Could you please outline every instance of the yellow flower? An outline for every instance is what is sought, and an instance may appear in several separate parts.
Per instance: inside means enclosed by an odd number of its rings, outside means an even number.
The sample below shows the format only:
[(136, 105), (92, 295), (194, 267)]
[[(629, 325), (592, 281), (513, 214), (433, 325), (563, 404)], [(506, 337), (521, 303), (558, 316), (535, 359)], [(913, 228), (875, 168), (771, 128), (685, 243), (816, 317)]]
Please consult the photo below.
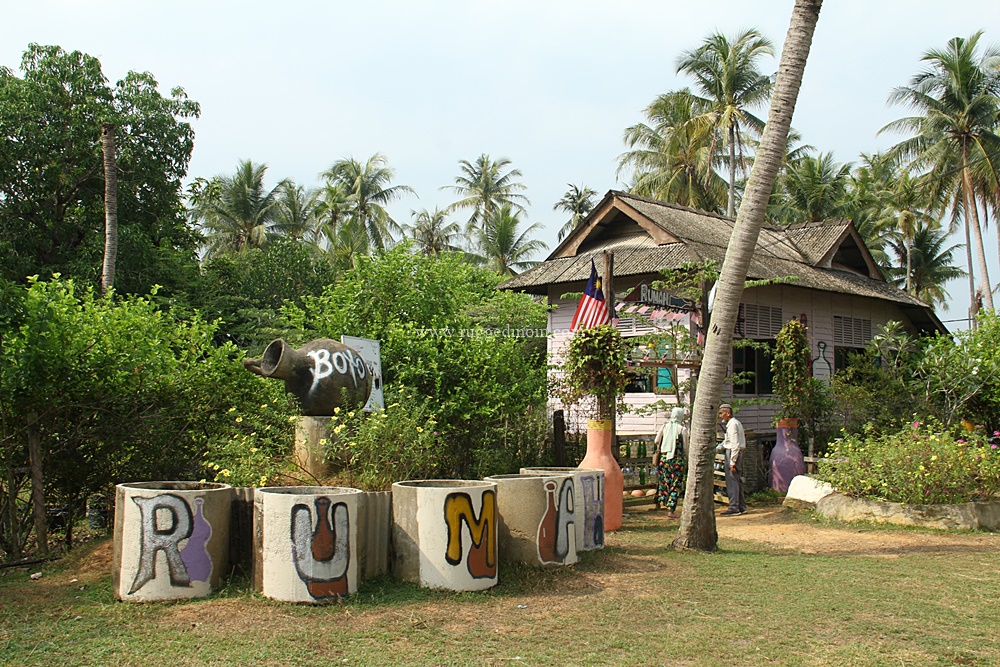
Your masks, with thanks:
[(230, 475), (230, 471), (228, 469), (224, 469), (219, 472), (219, 476), (221, 477), (225, 477)]
[(333, 411), (335, 415), (340, 413), (340, 407), (334, 407)]
[(228, 412), (230, 413), (235, 411), (236, 409), (234, 405), (233, 407), (229, 408)]
[(237, 416), (235, 420), (236, 423), (241, 423), (243, 420), (244, 419), (240, 416)]
[(930, 460), (932, 461), (936, 461), (938, 458), (938, 456), (937, 455), (933, 455)]
[(379, 415), (381, 419), (386, 419), (387, 417), (387, 415), (383, 412)]
[(267, 477), (265, 476), (261, 476), (260, 481), (260, 486), (264, 486), (266, 483)]
[(349, 418), (353, 418), (355, 416), (355, 412), (353, 410), (347, 413)]
[(420, 427), (417, 427), (416, 429), (417, 433), (422, 433), (423, 431), (424, 430)]
[[(318, 444), (323, 445), (327, 444), (327, 439), (324, 438), (319, 440)], [(343, 427), (339, 427), (337, 428), (341, 428)]]
[(266, 409), (268, 406), (269, 405), (265, 403), (260, 406), (261, 409)]
[(255, 453), (258, 451), (256, 447), (251, 447), (250, 450), (251, 453)]

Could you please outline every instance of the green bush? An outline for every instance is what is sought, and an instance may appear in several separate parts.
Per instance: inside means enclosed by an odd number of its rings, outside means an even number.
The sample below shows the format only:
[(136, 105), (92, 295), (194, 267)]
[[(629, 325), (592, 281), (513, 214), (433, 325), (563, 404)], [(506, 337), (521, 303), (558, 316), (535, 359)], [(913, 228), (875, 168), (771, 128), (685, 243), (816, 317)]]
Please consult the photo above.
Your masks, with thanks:
[[(406, 388), (415, 401), (431, 405), (445, 446), (439, 474), (448, 476), (477, 477), (498, 471), (492, 468), (497, 460), (529, 460), (525, 452), (537, 450), (519, 442), (526, 415), (544, 411), (546, 397), (545, 308), (526, 295), (497, 291), (498, 275), (470, 265), (457, 255), (429, 256), (412, 254), (405, 244), (376, 257), (362, 258), (356, 268), (347, 271), (319, 297), (304, 297), (301, 305), (285, 303), (286, 339), (299, 343), (318, 337), (338, 338), (345, 334), (380, 340), (383, 378), (387, 390)], [(509, 449), (501, 455), (497, 448)]]
[(450, 452), (427, 399), (417, 396), (402, 386), (387, 392), (385, 410), (366, 413), (361, 410), (343, 410), (337, 407), (331, 421), (331, 437), (326, 449), (328, 461), (346, 463), (347, 483), (366, 490), (388, 490), (393, 482), (411, 479), (439, 478), (451, 469), (453, 454)]
[(1000, 491), (1000, 450), (980, 435), (955, 435), (937, 423), (924, 424), (914, 422), (897, 430), (880, 434), (869, 428), (862, 435), (851, 434), (831, 444), (826, 456), (820, 463), (820, 476), (844, 494), (902, 503), (921, 504), (958, 503), (991, 498)]

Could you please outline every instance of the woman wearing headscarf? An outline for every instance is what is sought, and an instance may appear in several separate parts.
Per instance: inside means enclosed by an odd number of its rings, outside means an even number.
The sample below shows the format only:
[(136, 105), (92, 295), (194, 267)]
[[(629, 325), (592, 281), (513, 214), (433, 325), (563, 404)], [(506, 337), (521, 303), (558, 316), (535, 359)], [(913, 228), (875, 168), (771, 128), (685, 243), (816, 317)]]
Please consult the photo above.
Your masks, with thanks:
[(671, 410), (670, 420), (661, 428), (654, 442), (653, 463), (657, 473), (657, 486), (655, 500), (656, 508), (664, 507), (669, 511), (668, 518), (677, 518), (676, 509), (683, 484), (684, 470), (684, 441), (683, 428), (684, 408), (676, 407)]

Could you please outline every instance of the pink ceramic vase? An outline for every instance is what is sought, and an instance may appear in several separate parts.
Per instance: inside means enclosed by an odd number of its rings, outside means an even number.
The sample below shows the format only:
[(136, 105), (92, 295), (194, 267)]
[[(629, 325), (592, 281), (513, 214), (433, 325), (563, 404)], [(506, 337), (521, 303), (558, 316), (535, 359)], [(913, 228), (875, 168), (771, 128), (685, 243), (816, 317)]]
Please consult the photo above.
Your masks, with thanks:
[(612, 425), (611, 420), (588, 420), (587, 453), (578, 468), (603, 469), (605, 473), (604, 504), (604, 531), (612, 531), (621, 528), (622, 524), (624, 479), (621, 468), (611, 453)]

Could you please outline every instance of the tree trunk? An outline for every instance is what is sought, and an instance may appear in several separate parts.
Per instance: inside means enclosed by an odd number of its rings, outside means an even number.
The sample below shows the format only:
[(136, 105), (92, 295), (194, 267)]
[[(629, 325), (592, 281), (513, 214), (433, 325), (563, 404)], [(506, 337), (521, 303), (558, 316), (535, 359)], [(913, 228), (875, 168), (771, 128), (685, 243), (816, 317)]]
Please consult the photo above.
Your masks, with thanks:
[(11, 560), (15, 561), (20, 560), (22, 555), (20, 537), (20, 519), (17, 508), (18, 493), (17, 492), (17, 482), (13, 465), (13, 456), (11, 455), (8, 460), (6, 479), (8, 495), (8, 514), (7, 518), (9, 526), (8, 543)]
[(106, 235), (103, 267), (101, 284), (102, 294), (106, 294), (113, 286), (114, 282), (118, 243), (117, 198), (117, 172), (115, 134), (115, 126), (109, 122), (101, 125), (105, 184), (105, 199)]
[(686, 493), (679, 535), (674, 542), (674, 548), (714, 552), (718, 544), (714, 510), (713, 469), (715, 454), (716, 415), (731, 354), (733, 333), (748, 269), (764, 218), (773, 185), (782, 161), (785, 144), (815, 28), (823, 0), (796, 0), (782, 54), (767, 121), (728, 246), (717, 287), (711, 320), (705, 331), (706, 347), (694, 406)]
[(969, 329), (974, 329), (976, 325), (975, 315), (977, 314), (978, 310), (976, 306), (976, 294), (974, 265), (972, 251), (971, 234), (968, 215), (965, 215), (965, 233), (968, 274), (970, 293), (970, 304), (968, 314)]
[(728, 130), (729, 140), (729, 173), (730, 179), (728, 193), (727, 212), (727, 216), (731, 218), (735, 215), (735, 182), (737, 167), (736, 156), (735, 129), (735, 125), (731, 124)]
[(963, 157), (962, 182), (967, 204), (966, 213), (968, 222), (972, 230), (981, 282), (981, 289), (984, 305), (990, 312), (994, 310), (991, 284), (989, 279), (981, 229), (979, 222), (978, 207), (968, 161), (968, 148), (963, 146)]
[(32, 413), (29, 417), (27, 436), (30, 462), (31, 480), (31, 500), (38, 552), (40, 556), (47, 556), (48, 550), (47, 520), (45, 503), (41, 448), (36, 415)]

